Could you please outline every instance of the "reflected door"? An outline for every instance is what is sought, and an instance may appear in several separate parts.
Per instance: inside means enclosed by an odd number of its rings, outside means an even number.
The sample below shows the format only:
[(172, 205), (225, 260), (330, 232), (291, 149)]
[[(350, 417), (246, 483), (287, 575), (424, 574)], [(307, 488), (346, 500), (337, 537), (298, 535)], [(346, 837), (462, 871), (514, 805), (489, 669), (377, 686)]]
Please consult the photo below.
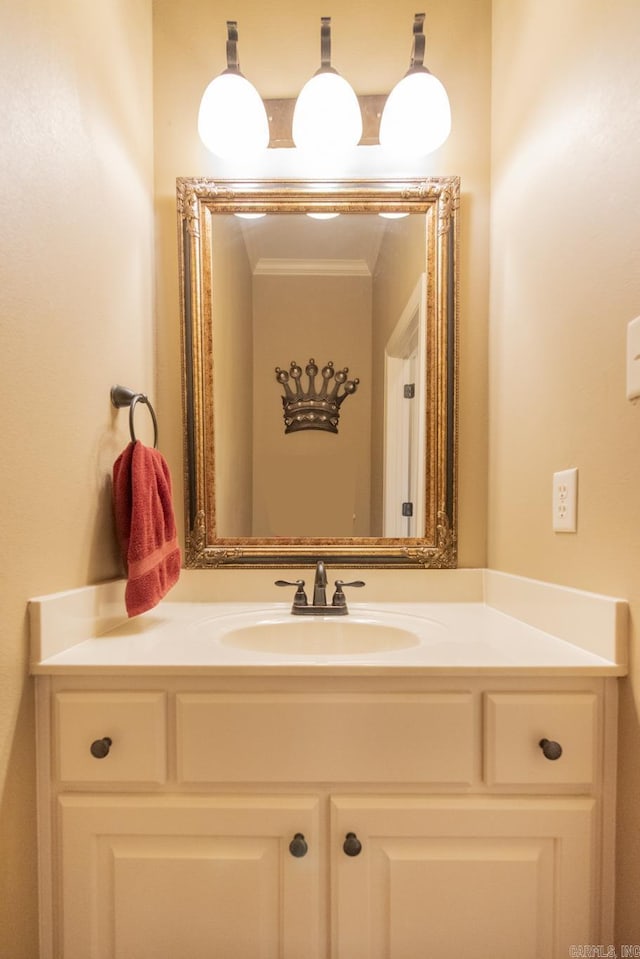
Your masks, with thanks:
[(424, 528), (425, 478), (425, 421), (424, 412), (426, 356), (426, 276), (422, 274), (387, 344), (385, 352), (385, 424), (383, 537), (418, 537)]

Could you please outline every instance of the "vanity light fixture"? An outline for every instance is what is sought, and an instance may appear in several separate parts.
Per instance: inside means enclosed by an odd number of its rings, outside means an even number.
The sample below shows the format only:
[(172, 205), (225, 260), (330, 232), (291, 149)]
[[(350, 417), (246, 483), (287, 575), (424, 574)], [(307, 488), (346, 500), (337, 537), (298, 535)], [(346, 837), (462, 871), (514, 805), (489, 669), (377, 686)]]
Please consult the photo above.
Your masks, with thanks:
[(323, 154), (341, 152), (357, 145), (362, 135), (362, 117), (357, 97), (351, 86), (331, 65), (331, 17), (321, 17), (321, 66), (304, 86), (297, 98), (292, 118), (292, 138), (298, 148)]
[(357, 96), (350, 85), (331, 64), (331, 17), (321, 17), (321, 65), (295, 99), (262, 100), (257, 91), (240, 71), (237, 51), (238, 33), (236, 21), (227, 21), (227, 68), (208, 85), (202, 98), (198, 118), (198, 131), (203, 142), (212, 153), (225, 158), (246, 156), (268, 147), (298, 147), (309, 155), (326, 156), (339, 154), (356, 146), (378, 144), (398, 157), (415, 158), (434, 152), (447, 138), (451, 128), (451, 111), (445, 87), (424, 65), (425, 42), (424, 29), (425, 13), (419, 13), (414, 16), (412, 50), (409, 70), (387, 96), (383, 94)]
[(227, 42), (226, 46), (227, 68), (208, 85), (202, 97), (198, 117), (198, 132), (204, 144), (213, 153), (226, 159), (241, 156), (252, 151), (266, 149), (269, 143), (269, 125), (265, 106), (257, 90), (243, 75), (240, 70), (237, 51), (238, 33), (236, 21), (227, 21)]
[(391, 91), (385, 105), (380, 122), (379, 139), (381, 146), (396, 154), (411, 157), (419, 157), (432, 152), (444, 143), (449, 135), (451, 127), (451, 114), (449, 100), (443, 84), (424, 66), (425, 38), (423, 31), (425, 13), (415, 14), (413, 29), (413, 44), (409, 70)]

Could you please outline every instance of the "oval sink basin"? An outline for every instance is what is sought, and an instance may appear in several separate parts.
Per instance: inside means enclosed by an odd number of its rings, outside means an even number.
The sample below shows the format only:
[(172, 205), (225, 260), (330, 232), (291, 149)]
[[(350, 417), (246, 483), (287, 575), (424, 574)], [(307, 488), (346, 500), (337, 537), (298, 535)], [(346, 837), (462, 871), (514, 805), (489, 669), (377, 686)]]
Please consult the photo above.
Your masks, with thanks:
[(285, 621), (256, 623), (228, 631), (221, 638), (221, 643), (240, 649), (281, 654), (326, 655), (355, 655), (365, 653), (379, 653), (408, 648), (419, 644), (419, 637), (408, 630), (392, 625), (344, 619), (296, 619), (292, 617)]

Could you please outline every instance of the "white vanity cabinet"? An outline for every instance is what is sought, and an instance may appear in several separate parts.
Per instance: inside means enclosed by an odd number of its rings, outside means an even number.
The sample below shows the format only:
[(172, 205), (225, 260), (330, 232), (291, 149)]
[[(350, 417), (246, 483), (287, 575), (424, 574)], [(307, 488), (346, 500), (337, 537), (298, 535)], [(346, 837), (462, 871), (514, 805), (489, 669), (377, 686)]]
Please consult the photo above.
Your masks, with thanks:
[[(404, 959), (474, 955), (482, 959), (561, 959), (574, 944), (612, 941), (612, 867), (617, 680), (603, 676), (395, 675), (391, 672), (312, 675), (295, 675), (38, 676), (42, 959)], [(560, 758), (547, 759), (539, 742), (561, 745)]]

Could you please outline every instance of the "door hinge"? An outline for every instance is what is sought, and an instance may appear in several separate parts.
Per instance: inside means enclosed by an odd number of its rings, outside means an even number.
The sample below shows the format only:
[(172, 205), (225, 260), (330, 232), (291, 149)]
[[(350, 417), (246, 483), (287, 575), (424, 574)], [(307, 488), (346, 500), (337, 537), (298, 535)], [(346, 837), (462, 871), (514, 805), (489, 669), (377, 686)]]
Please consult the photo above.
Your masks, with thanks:
[(404, 384), (403, 394), (404, 398), (411, 399), (415, 398), (415, 383)]
[(402, 502), (402, 513), (403, 517), (413, 517), (413, 502)]

